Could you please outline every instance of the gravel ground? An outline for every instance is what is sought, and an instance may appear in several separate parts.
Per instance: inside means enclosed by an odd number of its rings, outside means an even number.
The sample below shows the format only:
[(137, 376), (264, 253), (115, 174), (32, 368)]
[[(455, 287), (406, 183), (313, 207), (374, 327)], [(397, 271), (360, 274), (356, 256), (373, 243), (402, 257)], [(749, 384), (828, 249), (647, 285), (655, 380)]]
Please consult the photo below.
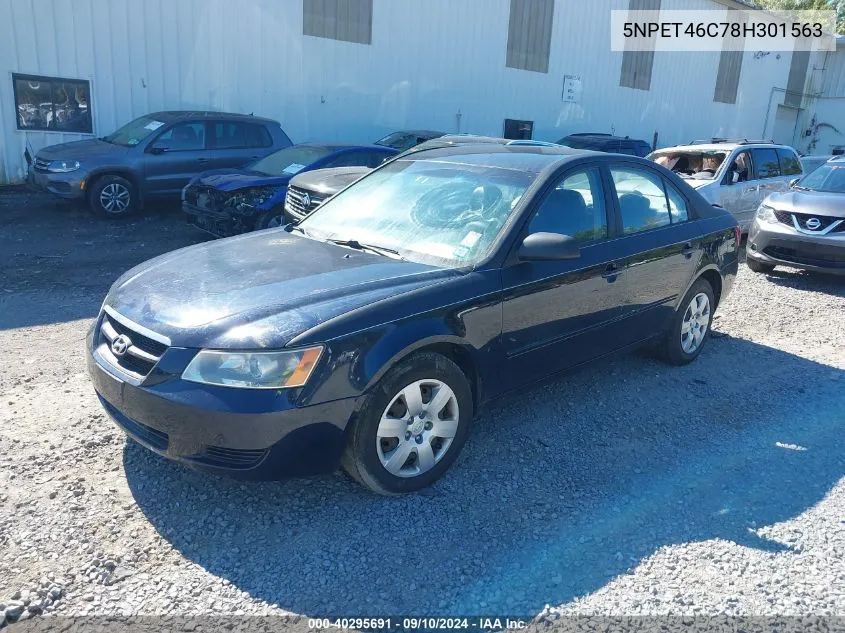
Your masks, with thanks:
[(28, 618), (42, 612), (71, 615), (243, 614), (368, 615), (492, 614), (531, 617), (547, 623), (567, 614), (644, 615), (664, 614), (845, 615), (845, 281), (783, 270), (770, 276), (754, 275), (743, 266), (732, 296), (718, 311), (714, 338), (694, 365), (674, 369), (644, 355), (630, 355), (597, 364), (493, 405), (476, 423), (467, 446), (452, 471), (430, 491), (394, 500), (372, 496), (340, 474), (278, 483), (243, 483), (192, 472), (128, 442), (102, 411), (84, 372), (83, 338), (111, 281), (127, 268), (156, 254), (205, 239), (182, 225), (176, 209), (153, 209), (132, 222), (101, 222), (67, 204), (15, 190), (0, 190), (0, 531), (0, 615)]

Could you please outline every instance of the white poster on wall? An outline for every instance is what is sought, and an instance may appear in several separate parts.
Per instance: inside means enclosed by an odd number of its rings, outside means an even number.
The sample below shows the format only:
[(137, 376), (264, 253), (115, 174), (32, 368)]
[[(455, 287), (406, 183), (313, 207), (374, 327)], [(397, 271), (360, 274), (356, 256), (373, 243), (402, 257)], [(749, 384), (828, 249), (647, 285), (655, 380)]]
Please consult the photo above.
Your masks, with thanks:
[(563, 102), (576, 103), (580, 103), (582, 90), (582, 81), (580, 75), (564, 75), (563, 83), (562, 98)]

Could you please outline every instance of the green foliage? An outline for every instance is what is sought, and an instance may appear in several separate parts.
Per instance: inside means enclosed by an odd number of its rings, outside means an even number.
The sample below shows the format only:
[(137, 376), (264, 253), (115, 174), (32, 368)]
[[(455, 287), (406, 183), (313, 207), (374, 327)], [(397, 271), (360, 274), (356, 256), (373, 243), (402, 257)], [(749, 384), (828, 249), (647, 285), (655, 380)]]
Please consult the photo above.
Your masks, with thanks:
[(753, 0), (754, 3), (762, 8), (772, 10), (832, 10), (836, 12), (836, 20), (837, 32), (840, 34), (845, 34), (845, 0)]

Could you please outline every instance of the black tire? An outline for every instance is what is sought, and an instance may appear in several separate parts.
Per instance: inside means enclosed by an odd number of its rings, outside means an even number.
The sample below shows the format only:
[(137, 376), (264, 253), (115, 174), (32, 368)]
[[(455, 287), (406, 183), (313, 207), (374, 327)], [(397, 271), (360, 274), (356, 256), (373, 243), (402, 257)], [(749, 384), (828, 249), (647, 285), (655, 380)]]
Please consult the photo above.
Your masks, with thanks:
[(747, 257), (746, 262), (750, 270), (756, 273), (760, 273), (767, 274), (773, 272), (775, 268), (775, 265), (759, 262), (751, 258)]
[[(661, 356), (667, 362), (674, 365), (685, 365), (696, 359), (710, 337), (713, 315), (716, 305), (713, 289), (708, 281), (704, 279), (698, 279), (684, 297), (678, 309), (675, 314), (670, 328), (660, 347)], [(708, 308), (705, 327), (703, 335), (695, 348), (689, 351), (684, 349), (682, 342), (682, 330), (687, 312), (693, 309), (691, 305), (694, 299), (701, 294), (706, 295)], [(700, 318), (695, 321), (700, 322)]]
[[(465, 375), (455, 363), (440, 354), (429, 352), (421, 352), (412, 355), (395, 366), (386, 373), (361, 405), (347, 437), (347, 443), (341, 462), (344, 469), (351, 477), (370, 490), (382, 495), (393, 495), (417, 491), (430, 485), (442, 476), (455, 460), (467, 439), (473, 415), (473, 402), (470, 384)], [(451, 389), (457, 402), (457, 427), (454, 437), (437, 462), (428, 470), (417, 475), (402, 477), (389, 472), (379, 456), (382, 446), (377, 434), (382, 415), (403, 390), (417, 381), (436, 380), (443, 383)], [(413, 463), (419, 455), (415, 453), (403, 464)]]
[(90, 207), (98, 216), (112, 218), (124, 217), (133, 213), (138, 208), (138, 194), (136, 189), (130, 181), (120, 176), (108, 175), (99, 178), (90, 186), (88, 198)]

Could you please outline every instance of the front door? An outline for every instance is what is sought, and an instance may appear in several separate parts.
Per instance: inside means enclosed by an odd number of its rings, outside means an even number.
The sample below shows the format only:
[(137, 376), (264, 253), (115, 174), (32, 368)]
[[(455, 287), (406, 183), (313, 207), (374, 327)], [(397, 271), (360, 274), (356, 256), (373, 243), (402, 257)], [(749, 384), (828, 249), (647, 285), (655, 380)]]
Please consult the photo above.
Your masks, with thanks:
[[(755, 176), (754, 167), (750, 151), (744, 150), (736, 154), (732, 160), (719, 187), (718, 203), (735, 217), (745, 232), (749, 228), (760, 202), (759, 183)], [(736, 176), (737, 182), (733, 183), (733, 172)]]
[(148, 144), (144, 156), (145, 192), (149, 195), (178, 195), (192, 177), (208, 169), (210, 153), (206, 144), (206, 127), (204, 122), (185, 122), (174, 125)]
[(516, 257), (502, 269), (503, 291), (503, 345), (508, 383), (512, 386), (527, 384), (555, 372), (578, 364), (613, 350), (619, 344), (608, 331), (608, 326), (619, 316), (624, 295), (625, 273), (614, 260), (613, 223), (608, 221), (608, 194), (603, 182), (601, 169), (598, 165), (577, 168), (564, 174), (539, 205), (522, 236), (543, 232), (559, 233), (573, 237), (581, 244), (580, 257), (574, 260), (556, 261), (519, 261)]

